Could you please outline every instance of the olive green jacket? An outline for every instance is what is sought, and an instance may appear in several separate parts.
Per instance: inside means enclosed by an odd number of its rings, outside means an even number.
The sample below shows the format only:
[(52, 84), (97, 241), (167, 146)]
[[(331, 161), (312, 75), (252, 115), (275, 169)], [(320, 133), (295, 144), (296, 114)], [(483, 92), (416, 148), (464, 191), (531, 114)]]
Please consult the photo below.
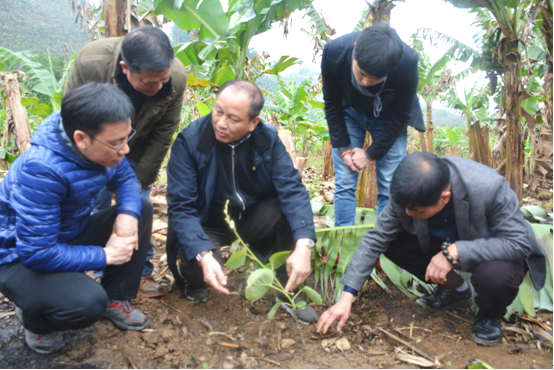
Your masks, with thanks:
[[(174, 134), (180, 121), (187, 78), (187, 70), (179, 60), (175, 57), (171, 70), (171, 79), (173, 87), (173, 93), (163, 98), (153, 96), (146, 99), (135, 116), (134, 127), (137, 133), (129, 142), (130, 150), (127, 156), (138, 163), (134, 169), (137, 179), (146, 184), (150, 184), (155, 181), (164, 158), (170, 146)], [(108, 38), (95, 41), (82, 48), (76, 55), (74, 65), (66, 84), (64, 93), (88, 82), (98, 82), (111, 83), (117, 86), (116, 77), (122, 37), (118, 38)]]

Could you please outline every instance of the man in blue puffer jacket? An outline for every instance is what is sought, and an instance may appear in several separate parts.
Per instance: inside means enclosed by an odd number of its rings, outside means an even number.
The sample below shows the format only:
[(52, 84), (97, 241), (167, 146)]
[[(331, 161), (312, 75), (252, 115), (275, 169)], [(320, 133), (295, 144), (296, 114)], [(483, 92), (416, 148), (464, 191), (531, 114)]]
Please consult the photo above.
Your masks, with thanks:
[[(128, 300), (136, 298), (151, 233), (152, 209), (143, 204), (137, 178), (124, 157), (129, 150), (127, 143), (134, 133), (131, 122), (134, 112), (132, 104), (126, 95), (110, 84), (89, 83), (71, 91), (63, 98), (61, 111), (55, 112), (42, 123), (33, 136), (30, 148), (16, 160), (0, 186), (0, 291), (17, 306), (16, 313), (24, 325), (27, 344), (38, 353), (50, 353), (60, 349), (64, 344), (59, 331), (84, 328), (106, 316), (122, 329), (141, 330), (147, 326), (148, 320), (142, 313), (129, 305)], [(117, 205), (90, 216), (97, 194), (105, 186), (116, 193)], [(82, 272), (93, 269), (106, 271), (101, 285)]]

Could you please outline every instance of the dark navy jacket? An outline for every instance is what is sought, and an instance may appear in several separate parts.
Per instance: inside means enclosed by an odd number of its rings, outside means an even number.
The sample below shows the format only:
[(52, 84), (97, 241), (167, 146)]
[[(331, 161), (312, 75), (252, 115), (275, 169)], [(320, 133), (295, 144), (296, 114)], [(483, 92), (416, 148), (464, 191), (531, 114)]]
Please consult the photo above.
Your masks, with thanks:
[[(210, 114), (193, 122), (179, 134), (173, 145), (167, 171), (168, 181), (167, 200), (168, 204), (169, 224), (167, 251), (170, 266), (174, 265), (171, 261), (175, 259), (177, 254), (176, 245), (184, 245), (186, 257), (190, 260), (203, 251), (215, 248), (202, 228), (202, 224), (206, 221), (213, 198), (216, 184), (219, 152)], [(250, 163), (246, 166), (255, 176), (250, 189), (240, 189), (255, 194), (268, 194), (267, 189), (274, 189), (295, 238), (315, 238), (312, 212), (308, 193), (297, 170), (293, 166), (292, 161), (280, 139), (275, 128), (261, 121), (252, 133), (252, 151), (249, 156)], [(174, 242), (177, 237), (178, 243)]]
[(92, 245), (68, 245), (70, 241), (82, 233), (86, 225), (95, 202), (98, 192), (105, 186), (116, 193), (119, 213), (125, 213), (140, 218), (142, 202), (138, 181), (125, 158), (115, 167), (109, 168), (90, 162), (77, 156), (68, 146), (62, 137), (59, 125), (60, 115), (59, 111), (46, 118), (36, 131), (31, 141), (31, 147), (16, 160), (0, 185), (0, 269), (18, 261), (31, 270), (45, 273), (52, 272), (99, 270), (106, 267), (105, 253), (102, 246)]
[[(321, 67), (326, 118), (328, 123), (332, 146), (338, 148), (350, 145), (350, 139), (346, 127), (343, 108), (352, 107), (364, 115), (373, 116), (373, 102), (374, 98), (365, 96), (352, 85), (352, 54), (355, 43), (361, 33), (355, 32), (338, 38), (326, 44), (323, 51)], [(378, 118), (387, 119), (389, 123), (379, 136), (367, 150), (367, 154), (373, 159), (378, 160), (382, 159), (400, 135), (405, 126), (409, 125), (423, 132), (425, 128), (419, 102), (416, 94), (418, 83), (418, 54), (404, 43), (404, 52), (402, 60), (396, 70), (387, 78), (380, 96), (383, 108)]]

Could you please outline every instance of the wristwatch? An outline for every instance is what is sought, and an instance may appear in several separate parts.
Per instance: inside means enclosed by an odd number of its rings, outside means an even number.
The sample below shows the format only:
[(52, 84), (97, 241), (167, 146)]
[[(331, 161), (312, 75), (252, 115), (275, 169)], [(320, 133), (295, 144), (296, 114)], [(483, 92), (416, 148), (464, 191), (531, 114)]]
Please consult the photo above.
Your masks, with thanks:
[(197, 261), (200, 261), (205, 255), (209, 254), (213, 255), (213, 254), (212, 250), (205, 250), (207, 251), (203, 251), (196, 256)]
[(309, 238), (300, 238), (302, 239), (298, 239), (297, 242), (300, 242), (306, 245), (311, 249), (315, 246), (315, 243), (313, 239)]

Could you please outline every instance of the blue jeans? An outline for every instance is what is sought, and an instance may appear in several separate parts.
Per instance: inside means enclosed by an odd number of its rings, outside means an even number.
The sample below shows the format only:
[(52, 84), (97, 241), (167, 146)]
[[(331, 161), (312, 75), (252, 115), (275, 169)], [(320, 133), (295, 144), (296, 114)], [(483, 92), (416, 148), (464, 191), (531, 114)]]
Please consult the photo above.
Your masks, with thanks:
[[(335, 185), (336, 185), (334, 206), (335, 226), (345, 226), (354, 225), (356, 209), (356, 190), (359, 173), (350, 170), (345, 164), (340, 155), (338, 148), (334, 148), (332, 154), (335, 171)], [(384, 209), (388, 202), (389, 196), (389, 186), (394, 171), (402, 159), (406, 157), (407, 135), (407, 127), (382, 159), (376, 161), (376, 170), (378, 194), (378, 214)], [(360, 114), (354, 107), (344, 109), (346, 126), (351, 142), (349, 148), (363, 148), (367, 130), (371, 135), (374, 143), (390, 120), (386, 116), (377, 118)]]
[[(107, 208), (111, 206), (112, 193), (108, 191), (106, 187), (103, 187), (100, 191), (97, 197), (94, 209), (93, 210), (93, 214), (99, 211)], [(154, 256), (153, 246), (150, 242), (150, 246), (146, 256), (146, 259), (142, 275), (144, 276), (151, 275), (153, 271), (153, 265), (150, 261)], [(150, 195), (151, 189), (147, 189), (141, 188), (142, 199), (148, 203), (152, 206)], [(127, 158), (128, 162), (133, 169), (137, 164), (133, 159)], [(103, 277), (103, 271), (94, 271), (94, 277)]]

